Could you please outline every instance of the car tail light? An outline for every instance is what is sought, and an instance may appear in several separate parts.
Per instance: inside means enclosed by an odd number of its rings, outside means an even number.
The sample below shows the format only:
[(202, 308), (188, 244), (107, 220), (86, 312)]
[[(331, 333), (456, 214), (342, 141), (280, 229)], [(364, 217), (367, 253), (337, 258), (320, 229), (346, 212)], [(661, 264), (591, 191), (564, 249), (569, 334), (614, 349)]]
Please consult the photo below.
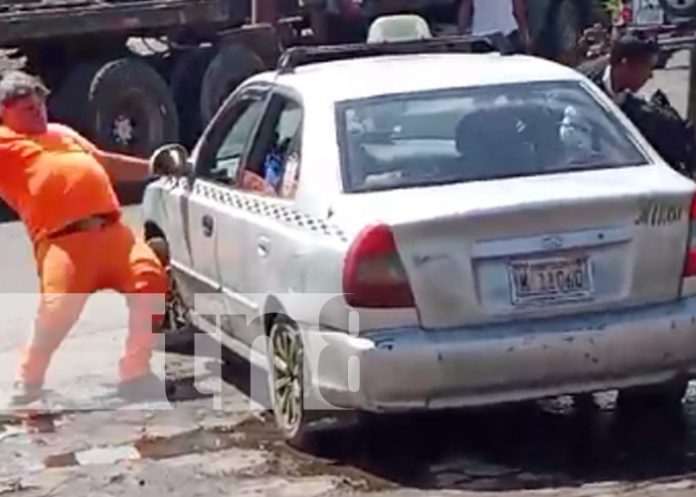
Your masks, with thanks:
[(684, 272), (684, 277), (696, 276), (696, 195), (692, 198), (690, 213), (689, 240), (686, 257)]
[(393, 234), (390, 228), (384, 224), (369, 227), (360, 233), (348, 251), (343, 270), (343, 287), (346, 299), (349, 305), (356, 307), (375, 308), (388, 308), (411, 307), (415, 305), (407, 275), (397, 250)]

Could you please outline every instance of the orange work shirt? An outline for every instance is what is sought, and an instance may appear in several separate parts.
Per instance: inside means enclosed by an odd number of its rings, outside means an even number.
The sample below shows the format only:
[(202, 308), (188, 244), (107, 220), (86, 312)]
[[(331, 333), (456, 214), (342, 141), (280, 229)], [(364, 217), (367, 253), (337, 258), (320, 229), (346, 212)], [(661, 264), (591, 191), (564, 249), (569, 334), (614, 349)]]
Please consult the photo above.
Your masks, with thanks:
[(51, 122), (46, 133), (39, 135), (25, 135), (17, 133), (5, 126), (0, 125), (0, 197), (18, 213), (34, 243), (72, 222), (94, 215), (120, 211), (120, 205), (107, 172), (95, 157), (96, 147), (69, 127)]

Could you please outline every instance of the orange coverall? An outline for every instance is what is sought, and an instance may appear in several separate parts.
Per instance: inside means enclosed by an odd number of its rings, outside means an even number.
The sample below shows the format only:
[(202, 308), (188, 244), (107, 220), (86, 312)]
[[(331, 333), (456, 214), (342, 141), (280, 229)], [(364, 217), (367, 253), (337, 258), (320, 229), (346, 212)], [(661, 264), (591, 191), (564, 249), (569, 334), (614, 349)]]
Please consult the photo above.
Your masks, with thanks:
[[(135, 235), (120, 219), (120, 205), (107, 172), (94, 157), (97, 148), (69, 127), (51, 123), (46, 133), (38, 136), (19, 135), (5, 126), (0, 126), (0, 195), (20, 216), (33, 243), (41, 294), (33, 335), (23, 350), (18, 380), (30, 385), (42, 385), (52, 356), (79, 317), (89, 295), (99, 290), (112, 289), (126, 295), (130, 311), (125, 353), (119, 364), (119, 376), (123, 382), (150, 373), (150, 360), (155, 337), (151, 327), (163, 318), (160, 314), (168, 279), (162, 264), (146, 243)], [(70, 223), (98, 214), (112, 214), (115, 222), (99, 228), (51, 237)]]

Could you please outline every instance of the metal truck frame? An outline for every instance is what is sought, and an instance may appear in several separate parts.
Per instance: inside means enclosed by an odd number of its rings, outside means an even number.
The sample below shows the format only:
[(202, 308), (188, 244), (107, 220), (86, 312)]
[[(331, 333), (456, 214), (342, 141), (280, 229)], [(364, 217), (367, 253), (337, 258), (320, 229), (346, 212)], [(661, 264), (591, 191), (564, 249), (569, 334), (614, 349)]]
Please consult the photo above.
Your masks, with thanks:
[[(458, 0), (44, 0), (0, 0), (0, 48), (7, 49), (6, 56), (23, 59), (28, 70), (40, 76), (53, 91), (48, 104), (53, 118), (71, 125), (106, 149), (147, 157), (163, 143), (178, 142), (192, 146), (225, 97), (243, 80), (255, 73), (274, 66), (283, 50), (292, 45), (363, 42), (370, 22), (380, 15), (406, 12), (419, 14), (428, 20), (437, 36), (438, 26), (455, 24)], [(559, 59), (576, 43), (583, 29), (597, 19), (595, 13), (599, 0), (530, 0), (530, 17), (534, 36), (541, 55)]]

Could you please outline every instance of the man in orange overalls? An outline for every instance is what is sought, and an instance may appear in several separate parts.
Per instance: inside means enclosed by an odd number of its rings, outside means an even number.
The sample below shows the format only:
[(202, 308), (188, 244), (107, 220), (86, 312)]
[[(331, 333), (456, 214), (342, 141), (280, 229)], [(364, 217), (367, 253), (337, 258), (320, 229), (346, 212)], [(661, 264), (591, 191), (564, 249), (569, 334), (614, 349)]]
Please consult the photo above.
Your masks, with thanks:
[(126, 295), (130, 311), (125, 353), (119, 364), (119, 392), (124, 396), (142, 398), (142, 394), (165, 385), (150, 370), (150, 361), (154, 341), (153, 326), (161, 322), (160, 314), (167, 287), (167, 277), (161, 262), (146, 243), (137, 237), (121, 220), (121, 209), (111, 181), (143, 180), (148, 174), (148, 163), (144, 160), (102, 151), (69, 127), (48, 122), (45, 100), (49, 92), (41, 81), (23, 72), (12, 71), (0, 79), (0, 195), (18, 214), (25, 226), (33, 245), (40, 285), (40, 301), (32, 337), (24, 348), (12, 403), (24, 404), (39, 399), (51, 358), (78, 318), (90, 294), (103, 289), (112, 289)]

